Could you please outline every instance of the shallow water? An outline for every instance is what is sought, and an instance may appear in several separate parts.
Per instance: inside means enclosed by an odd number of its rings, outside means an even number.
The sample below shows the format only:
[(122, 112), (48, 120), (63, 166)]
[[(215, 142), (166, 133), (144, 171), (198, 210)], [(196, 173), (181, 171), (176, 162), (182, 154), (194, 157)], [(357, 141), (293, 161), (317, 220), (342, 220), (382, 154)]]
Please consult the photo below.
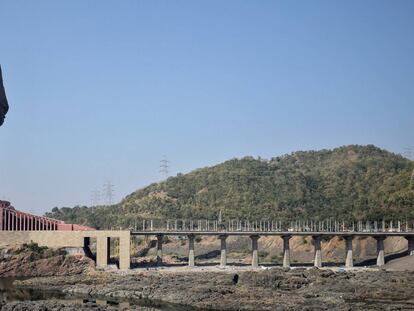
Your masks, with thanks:
[(155, 311), (194, 311), (195, 309), (190, 307), (170, 304), (156, 301), (147, 301), (143, 302), (139, 301), (109, 300), (105, 298), (94, 298), (88, 297), (70, 296), (60, 292), (54, 291), (45, 291), (37, 289), (33, 289), (21, 288), (14, 286), (13, 282), (18, 279), (20, 280), (23, 278), (4, 277), (0, 277), (0, 301), (8, 302), (19, 301), (29, 301), (52, 300), (65, 302), (74, 302), (82, 304), (91, 303), (95, 303), (99, 305), (109, 305), (118, 307), (121, 309), (126, 309), (129, 307), (147, 307)]

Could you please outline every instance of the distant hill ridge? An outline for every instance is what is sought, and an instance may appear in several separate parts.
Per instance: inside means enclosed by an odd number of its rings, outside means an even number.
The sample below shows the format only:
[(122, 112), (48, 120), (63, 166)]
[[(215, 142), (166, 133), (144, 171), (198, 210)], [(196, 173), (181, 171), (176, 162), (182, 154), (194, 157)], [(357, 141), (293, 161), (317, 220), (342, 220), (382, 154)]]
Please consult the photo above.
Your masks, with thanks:
[(223, 218), (238, 218), (254, 220), (265, 219), (291, 219), (295, 218), (324, 219), (329, 217), (348, 220), (414, 219), (414, 192), (410, 185), (411, 174), (414, 167), (413, 161), (374, 146), (348, 145), (331, 150), (309, 151), (300, 151), (266, 160), (247, 157), (240, 159), (233, 159), (211, 167), (197, 169), (187, 174), (179, 174), (159, 183), (155, 183), (134, 192), (126, 197), (118, 204), (107, 207), (93, 207), (55, 208), (46, 216), (102, 228), (131, 225), (136, 219), (155, 218), (191, 218), (196, 219), (217, 218), (221, 210)]

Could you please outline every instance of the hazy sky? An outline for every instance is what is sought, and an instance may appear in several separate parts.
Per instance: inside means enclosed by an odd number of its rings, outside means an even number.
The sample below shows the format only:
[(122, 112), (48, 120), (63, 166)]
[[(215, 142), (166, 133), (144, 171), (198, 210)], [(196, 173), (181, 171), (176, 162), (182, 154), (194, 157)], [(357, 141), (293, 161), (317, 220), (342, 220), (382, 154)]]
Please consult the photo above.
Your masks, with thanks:
[(0, 0), (0, 57), (10, 108), (4, 127), (0, 128), (0, 197), (10, 199), (17, 208), (41, 214), (55, 206), (72, 206), (76, 204), (90, 204), (91, 191), (99, 188), (109, 179), (115, 186), (117, 201), (127, 194), (160, 178), (159, 162), (164, 155), (170, 160), (172, 175), (245, 155), (269, 157), (299, 150), (330, 148), (346, 144), (374, 144), (395, 152), (402, 152), (405, 147), (414, 145), (414, 1), (252, 1), (32, 1)]

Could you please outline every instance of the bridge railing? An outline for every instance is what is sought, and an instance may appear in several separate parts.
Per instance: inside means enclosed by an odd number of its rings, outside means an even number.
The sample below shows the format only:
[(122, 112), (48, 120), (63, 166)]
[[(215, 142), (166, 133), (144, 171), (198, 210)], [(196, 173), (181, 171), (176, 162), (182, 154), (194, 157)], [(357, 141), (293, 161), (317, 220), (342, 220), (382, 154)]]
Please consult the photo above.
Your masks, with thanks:
[(133, 222), (128, 228), (132, 231), (181, 231), (186, 232), (190, 231), (199, 232), (218, 232), (222, 231), (231, 232), (414, 232), (414, 222), (412, 221), (361, 221), (351, 222), (339, 221), (331, 219), (321, 220), (297, 220), (293, 221), (279, 220), (262, 220), (257, 221), (233, 219), (224, 221), (204, 219), (170, 219), (166, 220), (154, 219), (146, 219)]

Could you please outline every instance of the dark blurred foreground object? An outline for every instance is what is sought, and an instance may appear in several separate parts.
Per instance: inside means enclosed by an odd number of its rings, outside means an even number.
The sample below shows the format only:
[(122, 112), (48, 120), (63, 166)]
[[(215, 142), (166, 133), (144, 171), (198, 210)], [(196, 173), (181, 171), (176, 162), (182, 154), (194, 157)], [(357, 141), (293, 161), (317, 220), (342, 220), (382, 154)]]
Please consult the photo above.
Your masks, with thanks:
[(0, 65), (0, 126), (3, 124), (5, 116), (7, 113), (9, 108), (8, 103), (6, 96), (4, 87), (3, 83), (1, 67)]

